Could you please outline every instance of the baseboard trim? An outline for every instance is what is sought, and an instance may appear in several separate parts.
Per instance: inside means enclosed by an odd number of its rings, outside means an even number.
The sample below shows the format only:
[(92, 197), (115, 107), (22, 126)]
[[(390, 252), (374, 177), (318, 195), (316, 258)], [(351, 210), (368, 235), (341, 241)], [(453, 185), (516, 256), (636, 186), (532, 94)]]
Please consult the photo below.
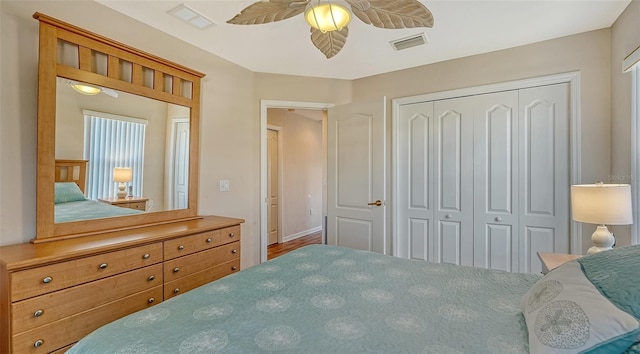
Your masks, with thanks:
[(282, 241), (283, 243), (286, 242), (302, 237), (318, 232), (322, 231), (322, 226), (319, 226), (306, 230), (293, 234), (285, 236), (283, 236)]

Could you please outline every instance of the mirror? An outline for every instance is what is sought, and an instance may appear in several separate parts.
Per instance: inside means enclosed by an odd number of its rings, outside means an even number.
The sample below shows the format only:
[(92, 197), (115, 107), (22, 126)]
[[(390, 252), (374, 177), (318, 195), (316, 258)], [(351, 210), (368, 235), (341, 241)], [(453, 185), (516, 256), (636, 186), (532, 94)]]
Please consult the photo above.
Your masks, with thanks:
[[(197, 212), (200, 105), (200, 83), (204, 74), (40, 13), (36, 13), (32, 16), (39, 21), (38, 105), (37, 153), (36, 236), (32, 241), (36, 243), (77, 237), (198, 218)], [(144, 143), (136, 142), (144, 151), (144, 157), (137, 160), (116, 159), (111, 165), (106, 164), (97, 181), (89, 168), (102, 163), (85, 145), (109, 150), (111, 154), (135, 150), (130, 147), (118, 150), (124, 143), (114, 143), (115, 149), (94, 142), (101, 139), (94, 135), (85, 140), (84, 127), (88, 117), (131, 122), (144, 126)], [(90, 215), (87, 208), (80, 208), (80, 217), (72, 216), (64, 220), (57, 217), (57, 205), (75, 198), (83, 200), (93, 203), (126, 213), (117, 215)], [(93, 96), (82, 95), (70, 89), (69, 81), (88, 84), (97, 89)], [(129, 185), (133, 186), (126, 208), (120, 203), (129, 192)], [(58, 186), (63, 193), (57, 193)], [(173, 155), (184, 156), (177, 159)]]
[[(59, 184), (73, 181), (71, 174), (81, 175), (79, 169), (84, 169), (85, 180), (78, 184), (86, 200), (56, 195), (54, 203), (54, 223), (60, 223), (180, 209), (186, 209), (188, 205), (188, 157), (190, 108), (141, 96), (58, 77), (56, 93), (55, 161), (83, 161), (74, 171), (63, 171), (61, 175), (56, 174), (57, 191), (71, 193), (75, 191)], [(117, 166), (129, 167), (133, 173), (123, 182), (125, 197), (117, 197), (119, 183), (114, 181), (113, 169)], [(96, 92), (88, 92), (82, 88), (94, 88)]]

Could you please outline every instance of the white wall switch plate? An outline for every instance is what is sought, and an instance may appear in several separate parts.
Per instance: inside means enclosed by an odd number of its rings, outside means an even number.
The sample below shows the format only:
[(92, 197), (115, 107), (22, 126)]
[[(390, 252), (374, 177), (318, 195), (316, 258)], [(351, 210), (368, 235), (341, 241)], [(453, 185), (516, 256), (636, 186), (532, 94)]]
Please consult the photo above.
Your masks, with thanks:
[(229, 180), (220, 180), (219, 183), (219, 191), (222, 192), (227, 192), (231, 189), (230, 188)]

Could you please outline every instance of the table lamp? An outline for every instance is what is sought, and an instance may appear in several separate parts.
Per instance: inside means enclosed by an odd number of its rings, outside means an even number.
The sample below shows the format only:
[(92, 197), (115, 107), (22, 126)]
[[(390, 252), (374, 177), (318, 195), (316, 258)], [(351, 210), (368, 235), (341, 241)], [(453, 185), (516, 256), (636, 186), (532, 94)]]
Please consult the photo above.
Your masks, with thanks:
[(608, 229), (606, 225), (627, 225), (633, 223), (631, 195), (630, 185), (626, 184), (605, 184), (599, 182), (595, 184), (571, 185), (572, 219), (576, 221), (585, 223), (598, 224), (597, 229), (592, 235), (592, 241), (594, 245), (588, 250), (587, 254), (593, 254), (605, 250), (611, 249), (615, 242), (614, 236)]
[(126, 188), (125, 183), (132, 180), (132, 169), (128, 167), (115, 167), (113, 171), (113, 181), (119, 182), (119, 190), (117, 194), (117, 198), (121, 199), (125, 198), (127, 194), (125, 190)]

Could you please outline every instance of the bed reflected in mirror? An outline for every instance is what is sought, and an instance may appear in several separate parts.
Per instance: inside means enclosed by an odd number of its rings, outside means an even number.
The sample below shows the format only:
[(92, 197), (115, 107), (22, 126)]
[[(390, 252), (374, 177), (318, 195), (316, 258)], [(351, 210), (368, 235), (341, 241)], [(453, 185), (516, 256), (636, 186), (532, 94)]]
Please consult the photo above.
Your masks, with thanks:
[(188, 208), (189, 160), (189, 126), (190, 108), (97, 86), (57, 77), (55, 155), (56, 160), (54, 222), (59, 223), (106, 218)]

